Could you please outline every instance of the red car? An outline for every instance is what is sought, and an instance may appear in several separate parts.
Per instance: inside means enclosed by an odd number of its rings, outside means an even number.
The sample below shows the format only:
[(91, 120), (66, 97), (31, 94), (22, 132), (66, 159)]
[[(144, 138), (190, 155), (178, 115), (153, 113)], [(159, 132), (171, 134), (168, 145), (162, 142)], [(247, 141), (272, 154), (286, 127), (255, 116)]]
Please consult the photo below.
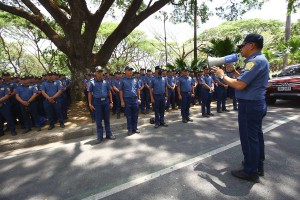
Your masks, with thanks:
[(271, 80), (268, 81), (268, 85), (266, 95), (266, 102), (269, 104), (275, 104), (276, 100), (279, 99), (284, 99), (288, 100), (295, 99), (300, 99), (300, 64), (294, 64), (296, 65), (292, 65), (288, 66), (281, 71), (278, 75), (273, 75)]

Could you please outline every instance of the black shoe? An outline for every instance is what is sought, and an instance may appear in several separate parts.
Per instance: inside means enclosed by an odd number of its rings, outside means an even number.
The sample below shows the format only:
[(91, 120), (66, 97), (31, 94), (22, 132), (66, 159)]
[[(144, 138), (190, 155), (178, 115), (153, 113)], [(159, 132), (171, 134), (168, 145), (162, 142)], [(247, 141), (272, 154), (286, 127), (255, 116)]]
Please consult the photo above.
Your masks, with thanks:
[(133, 134), (133, 132), (132, 131), (128, 131), (127, 134), (129, 136)]
[(64, 123), (61, 123), (60, 126), (62, 128), (66, 127), (65, 126)]
[(41, 131), (41, 129), (42, 128), (38, 127), (37, 126), (36, 131), (40, 132), (38, 131)]
[(166, 108), (166, 112), (169, 112), (171, 110), (167, 109)]
[(244, 180), (250, 181), (255, 183), (259, 183), (260, 182), (259, 180), (259, 176), (257, 175), (250, 175), (246, 174), (243, 170), (234, 170), (230, 172), (232, 173), (231, 174), (236, 177)]
[(230, 110), (226, 109), (225, 109), (221, 111), (230, 112)]
[(151, 112), (148, 110), (147, 109), (146, 114), (149, 114)]
[(232, 110), (236, 111), (239, 109), (235, 108)]
[[(259, 166), (258, 169), (258, 175), (260, 176), (264, 176), (264, 167), (263, 166)], [(245, 164), (245, 163), (243, 160), (242, 162), (243, 168)]]
[(50, 130), (54, 129), (54, 125), (50, 125), (48, 129), (49, 130)]
[(210, 116), (214, 116), (214, 114), (212, 113), (206, 113)]
[(164, 123), (161, 123), (160, 126), (167, 127), (168, 127), (168, 124)]
[(193, 122), (193, 120), (192, 119), (188, 117), (187, 120), (189, 122)]
[(131, 132), (135, 133), (139, 133), (141, 132), (137, 129), (138, 130), (134, 130)]
[(104, 140), (102, 139), (97, 139), (95, 143), (95, 144), (99, 144)]
[(202, 114), (202, 118), (203, 117), (209, 118), (210, 116), (207, 114)]
[(185, 119), (182, 119), (183, 124), (184, 123), (187, 123), (188, 122), (187, 119), (183, 118)]
[(0, 137), (4, 136), (4, 133), (0, 133)]
[(18, 134), (15, 132), (11, 132), (12, 137), (13, 136), (16, 136)]
[(146, 115), (146, 112), (144, 111), (140, 112), (145, 115)]
[(115, 140), (117, 138), (113, 135), (110, 136), (105, 138), (111, 140)]
[(120, 119), (120, 115), (118, 113), (117, 118), (118, 119)]
[(117, 113), (113, 112), (112, 115), (115, 115)]
[(31, 131), (31, 129), (25, 129), (25, 130), (21, 132), (21, 134), (25, 134)]
[(95, 120), (92, 120), (92, 123), (95, 123)]
[(217, 113), (222, 113), (222, 111), (218, 110)]
[(155, 124), (154, 128), (159, 128), (159, 124)]

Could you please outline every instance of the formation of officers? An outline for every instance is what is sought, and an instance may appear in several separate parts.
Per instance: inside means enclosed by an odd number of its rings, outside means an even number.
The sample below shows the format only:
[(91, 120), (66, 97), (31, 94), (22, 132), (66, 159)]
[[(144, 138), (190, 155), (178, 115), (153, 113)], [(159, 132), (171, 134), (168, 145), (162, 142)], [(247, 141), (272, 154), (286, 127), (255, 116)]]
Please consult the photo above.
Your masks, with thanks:
[(217, 113), (230, 112), (226, 107), (227, 92), (233, 100), (233, 109), (238, 110), (234, 93), (234, 89), (228, 87), (225, 82), (210, 72), (206, 65), (197, 74), (185, 67), (180, 71), (162, 69), (160, 66), (156, 66), (154, 74), (150, 69), (141, 68), (139, 72), (128, 66), (125, 67), (124, 72), (117, 71), (114, 75), (110, 75), (104, 72), (104, 68), (98, 65), (95, 69), (95, 73), (87, 74), (84, 81), (85, 87), (85, 92), (92, 120), (96, 122), (97, 130), (97, 140), (96, 144), (101, 143), (103, 139), (103, 130), (102, 119), (104, 122), (104, 126), (106, 134), (106, 139), (116, 140), (110, 129), (110, 108), (119, 120), (122, 109), (127, 120), (127, 135), (129, 136), (135, 133), (140, 133), (137, 126), (138, 122), (138, 115), (139, 111), (144, 115), (149, 114), (151, 106), (155, 113), (154, 121), (155, 128), (164, 127), (168, 126), (164, 119), (165, 111), (169, 112), (172, 109), (181, 109), (182, 122), (187, 123), (193, 121), (190, 116), (190, 105), (195, 105), (197, 101), (202, 107), (202, 116), (208, 118), (215, 115), (210, 111), (210, 106), (212, 99), (217, 100)]
[(7, 121), (7, 128), (13, 136), (17, 135), (16, 130), (16, 125), (20, 125), (21, 129), (23, 129), (21, 133), (24, 134), (31, 131), (34, 126), (37, 131), (41, 131), (41, 126), (45, 124), (46, 119), (48, 119), (49, 124), (48, 131), (54, 128), (57, 121), (62, 129), (65, 127), (64, 123), (67, 118), (67, 110), (70, 103), (70, 94), (69, 90), (70, 80), (66, 78), (66, 76), (62, 74), (52, 73), (52, 72), (45, 74), (41, 77), (27, 76), (21, 77), (11, 77), (10, 73), (7, 72), (3, 72), (0, 78), (0, 136), (4, 136), (4, 122)]

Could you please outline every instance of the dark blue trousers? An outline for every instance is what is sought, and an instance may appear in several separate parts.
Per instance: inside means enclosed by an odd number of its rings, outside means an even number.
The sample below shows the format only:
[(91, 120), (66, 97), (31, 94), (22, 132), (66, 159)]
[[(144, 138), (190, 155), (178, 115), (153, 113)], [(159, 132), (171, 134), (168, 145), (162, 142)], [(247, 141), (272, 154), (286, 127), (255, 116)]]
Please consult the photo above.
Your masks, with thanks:
[(47, 100), (44, 100), (43, 105), (44, 103), (44, 108), (46, 112), (49, 121), (49, 125), (54, 125), (55, 121), (55, 119), (58, 119), (59, 123), (64, 123), (64, 121), (62, 111), (62, 100), (63, 99), (59, 98), (55, 100), (55, 103), (51, 103)]
[(3, 129), (4, 121), (6, 120), (8, 124), (8, 127), (11, 133), (15, 132), (15, 126), (14, 119), (11, 112), (10, 105), (5, 103), (6, 104), (2, 103), (2, 107), (0, 109), (0, 134), (3, 134)]
[(172, 104), (172, 109), (175, 109), (175, 90), (169, 89), (168, 87), (168, 96), (167, 107), (166, 105), (167, 109), (169, 109), (171, 104)]
[(144, 99), (141, 99), (141, 110), (143, 113), (146, 106), (146, 111), (149, 111), (150, 109), (150, 92), (148, 88), (145, 88), (140, 92), (144, 94), (140, 97)]
[(155, 124), (164, 124), (164, 120), (165, 104), (165, 94), (153, 94), (154, 99), (155, 103), (154, 102), (155, 119)]
[(239, 106), (238, 117), (239, 129), (241, 145), (244, 157), (244, 163), (245, 161), (244, 169), (245, 173), (250, 174), (248, 175), (257, 174), (258, 166), (263, 166), (263, 161), (265, 160), (264, 143), (264, 139), (262, 129), (262, 121), (267, 112), (267, 108), (265, 100), (245, 100), (239, 99)]
[(226, 109), (226, 105), (227, 91), (224, 87), (220, 86), (218, 86), (216, 87), (217, 97), (217, 111), (225, 110)]
[(35, 126), (36, 127), (41, 127), (40, 122), (39, 116), (38, 113), (38, 106), (36, 101), (34, 101), (30, 103), (30, 104), (27, 108), (23, 105), (20, 102), (21, 113), (23, 118), (24, 124), (25, 129), (31, 129), (32, 127), (32, 118)]
[(211, 107), (212, 93), (211, 94), (207, 88), (206, 90), (203, 86), (201, 91), (202, 103), (202, 115), (207, 113), (208, 115), (211, 111), (210, 110)]
[(116, 110), (115, 110), (117, 115), (120, 115), (121, 109), (121, 105), (120, 94), (116, 92), (115, 95), (115, 104), (114, 105)]
[(107, 98), (103, 101), (102, 102), (100, 98), (93, 98), (93, 102), (92, 103), (95, 108), (94, 115), (95, 113), (95, 118), (97, 129), (97, 139), (102, 139), (103, 137), (103, 131), (102, 120), (104, 120), (105, 131), (106, 133), (106, 137), (110, 137), (112, 134), (110, 128), (110, 112), (109, 103), (109, 99)]
[(128, 131), (130, 131), (137, 130), (138, 116), (138, 101), (137, 97), (124, 97), (125, 108), (124, 111), (127, 121), (127, 127)]
[(189, 116), (189, 112), (190, 106), (192, 99), (192, 93), (190, 92), (181, 92), (182, 99), (181, 102), (181, 115), (183, 119), (187, 119)]

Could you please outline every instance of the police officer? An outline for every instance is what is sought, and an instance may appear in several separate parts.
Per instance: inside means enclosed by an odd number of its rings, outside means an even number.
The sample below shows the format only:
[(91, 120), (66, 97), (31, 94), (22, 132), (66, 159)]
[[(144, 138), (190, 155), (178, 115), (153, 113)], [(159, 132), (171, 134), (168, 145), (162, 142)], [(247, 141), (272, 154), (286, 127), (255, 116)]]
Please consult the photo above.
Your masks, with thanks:
[(167, 78), (162, 76), (162, 70), (159, 66), (155, 66), (155, 76), (152, 80), (152, 81), (150, 85), (150, 94), (152, 105), (154, 105), (155, 117), (155, 128), (157, 128), (160, 126), (168, 127), (166, 126), (169, 126), (165, 123), (164, 119), (165, 103), (168, 98), (167, 82)]
[[(228, 112), (230, 111), (226, 108), (226, 104), (227, 94), (228, 86), (225, 82), (225, 81), (216, 76), (213, 77), (215, 77), (214, 80), (216, 86), (217, 100), (217, 112), (220, 113), (224, 112)], [(225, 67), (223, 67), (223, 70), (225, 70)]]
[(181, 102), (181, 111), (182, 121), (183, 123), (187, 123), (188, 121), (192, 122), (193, 121), (189, 116), (190, 112), (189, 111), (191, 102), (194, 95), (194, 86), (192, 78), (189, 76), (188, 75), (188, 71), (187, 67), (184, 67), (182, 71), (182, 76), (179, 78), (177, 83), (178, 87), (177, 86), (178, 93), (178, 97)]
[(242, 56), (245, 57), (245, 65), (239, 76), (235, 79), (230, 78), (224, 74), (223, 70), (214, 67), (214, 72), (230, 86), (236, 89), (236, 96), (239, 102), (238, 117), (240, 137), (242, 149), (244, 157), (243, 165), (243, 169), (239, 170), (232, 170), (232, 175), (238, 178), (243, 179), (257, 183), (259, 180), (259, 176), (264, 176), (263, 162), (265, 158), (264, 151), (264, 141), (262, 129), (262, 121), (267, 111), (265, 99), (265, 93), (267, 86), (269, 75), (269, 63), (261, 51), (263, 47), (263, 36), (258, 34), (248, 34), (241, 45), (238, 45)]
[(201, 91), (202, 105), (202, 116), (205, 117), (210, 118), (208, 117), (213, 116), (210, 109), (212, 97), (212, 95), (214, 91), (214, 85), (213, 80), (209, 73), (210, 73), (208, 68), (209, 67), (205, 66), (202, 68), (204, 73), (201, 79), (202, 85)]
[(139, 87), (140, 87), (138, 82), (132, 75), (132, 70), (134, 69), (126, 65), (125, 70), (125, 76), (122, 80), (120, 91), (121, 106), (124, 108), (125, 115), (127, 120), (127, 128), (128, 130), (127, 135), (129, 136), (135, 133), (140, 133), (140, 132), (137, 127), (138, 121), (138, 102), (140, 102), (140, 92)]
[[(146, 80), (144, 83), (144, 90), (145, 100), (146, 114), (149, 114), (150, 110), (150, 86), (149, 86), (151, 83), (153, 77), (152, 75), (152, 71), (149, 69), (147, 69)], [(143, 114), (145, 114), (144, 112)]]
[(62, 85), (60, 81), (54, 80), (55, 79), (55, 75), (53, 73), (49, 72), (47, 77), (49, 77), (47, 81), (43, 83), (41, 88), (42, 92), (41, 92), (45, 99), (43, 103), (49, 122), (49, 126), (48, 130), (52, 130), (54, 127), (55, 119), (57, 118), (60, 124), (60, 127), (63, 128), (65, 127), (64, 122), (62, 111), (62, 98), (60, 98), (60, 96), (62, 92)]
[(21, 133), (24, 134), (30, 131), (31, 131), (32, 125), (32, 118), (37, 130), (37, 131), (41, 131), (40, 122), (38, 114), (38, 109), (37, 105), (36, 98), (38, 95), (38, 90), (37, 86), (31, 85), (28, 82), (30, 81), (25, 77), (21, 78), (21, 84), (16, 90), (16, 98), (20, 104), (22, 116), (23, 117), (25, 130)]
[(17, 135), (16, 131), (15, 130), (15, 126), (14, 119), (11, 112), (10, 106), (8, 100), (10, 96), (8, 89), (3, 83), (3, 80), (1, 76), (0, 79), (0, 136), (3, 136), (4, 134), (3, 125), (5, 120), (7, 121), (8, 125), (10, 131), (13, 136)]
[(203, 104), (202, 103), (202, 98), (201, 94), (202, 86), (202, 79), (201, 79), (203, 75), (203, 70), (200, 70), (197, 77), (197, 88), (196, 86), (197, 92), (197, 97), (199, 105)]
[(95, 69), (96, 73), (96, 77), (90, 80), (89, 86), (88, 89), (88, 100), (90, 109), (95, 112), (95, 117), (97, 129), (97, 137), (96, 144), (102, 143), (103, 139), (103, 131), (102, 120), (104, 120), (106, 135), (106, 139), (115, 140), (116, 138), (112, 133), (110, 129), (110, 110), (113, 106), (111, 87), (108, 81), (104, 79), (103, 74), (103, 68), (100, 66), (96, 66)]
[(121, 78), (121, 73), (122, 72), (118, 71), (114, 74), (116, 75), (115, 80), (114, 78), (112, 82), (114, 93), (115, 91), (115, 95), (116, 103), (114, 105), (116, 108), (117, 119), (120, 119), (121, 106), (120, 91), (122, 79)]
[(171, 103), (172, 105), (172, 109), (175, 109), (175, 94), (176, 80), (174, 76), (173, 75), (171, 70), (168, 70), (167, 73), (167, 80), (168, 96), (167, 107), (167, 111), (169, 111), (170, 107)]
[(22, 128), (24, 127), (24, 125), (23, 118), (21, 114), (21, 110), (18, 102), (15, 97), (15, 94), (17, 86), (11, 79), (11, 76), (9, 72), (3, 72), (2, 74), (3, 78), (4, 82), (3, 80), (4, 87), (6, 87), (9, 93), (9, 101), (8, 101), (10, 105), (10, 109), (14, 120), (18, 119), (18, 121)]

